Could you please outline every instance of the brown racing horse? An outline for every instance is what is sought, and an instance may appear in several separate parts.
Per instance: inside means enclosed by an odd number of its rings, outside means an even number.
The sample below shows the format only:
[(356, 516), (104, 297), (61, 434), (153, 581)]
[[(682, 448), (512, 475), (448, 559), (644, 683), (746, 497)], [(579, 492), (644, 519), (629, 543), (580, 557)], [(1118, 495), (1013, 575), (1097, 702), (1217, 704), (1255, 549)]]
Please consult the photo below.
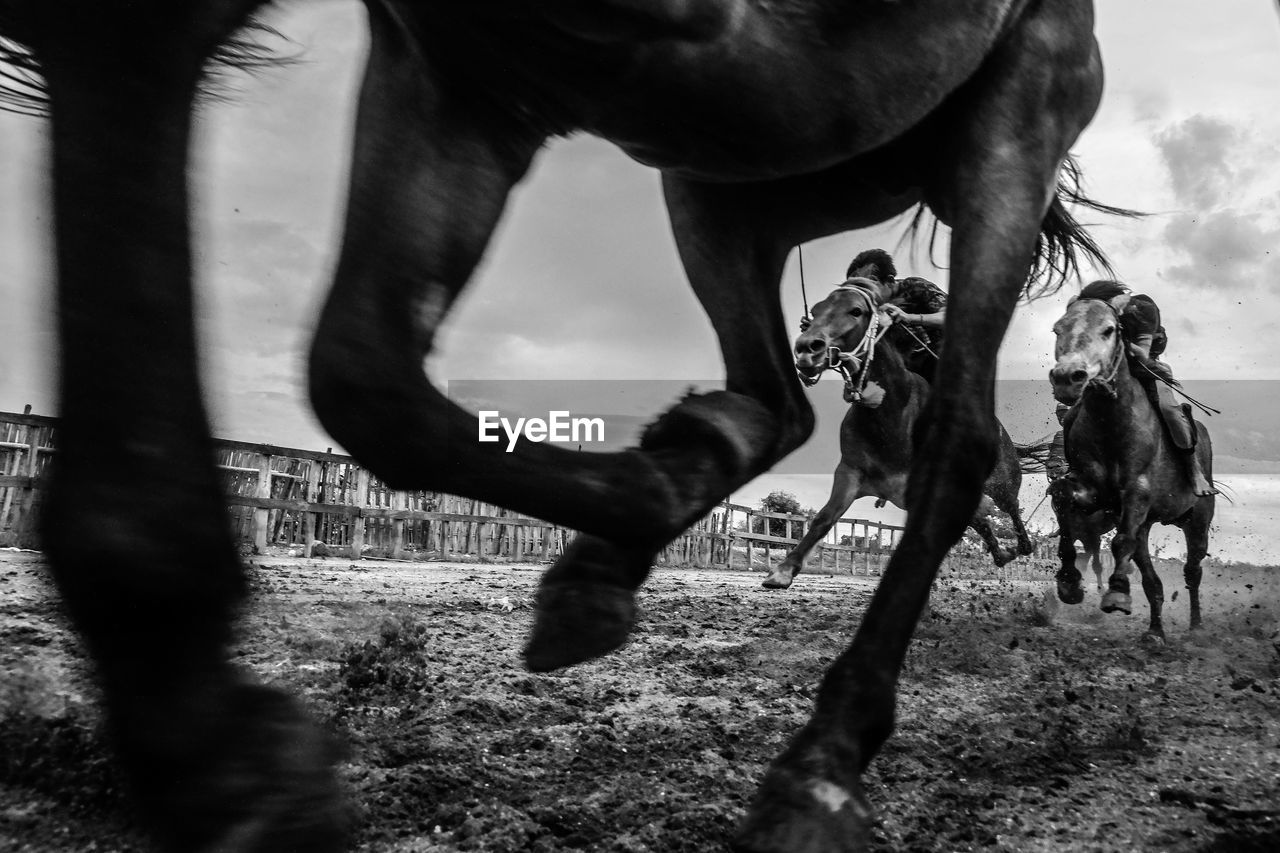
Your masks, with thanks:
[[(1107, 612), (1131, 613), (1129, 575), (1136, 562), (1150, 607), (1149, 637), (1162, 638), (1163, 586), (1153, 567), (1148, 547), (1149, 530), (1155, 522), (1179, 527), (1184, 533), (1187, 551), (1183, 575), (1189, 595), (1191, 628), (1201, 625), (1199, 587), (1215, 505), (1215, 495), (1196, 495), (1187, 469), (1143, 383), (1132, 372), (1116, 309), (1103, 295), (1114, 291), (1113, 282), (1095, 282), (1082, 290), (1055, 325), (1057, 363), (1050, 373), (1055, 399), (1075, 406), (1064, 423), (1069, 473), (1055, 484), (1054, 490), (1079, 513), (1105, 512), (1117, 518), (1111, 549), (1116, 562), (1100, 607)], [(1059, 597), (1070, 604), (1081, 601), (1080, 571), (1065, 559), (1057, 576)], [(1206, 476), (1212, 478), (1212, 452), (1207, 428), (1196, 422), (1196, 451)]]
[[(906, 531), (849, 649), (829, 668), (812, 717), (768, 772), (735, 842), (739, 850), (807, 852), (865, 850), (872, 818), (860, 776), (893, 728), (897, 683), (906, 650), (940, 562), (972, 518), (1000, 447), (993, 409), (996, 354), (1027, 277), (1070, 273), (1079, 247), (1096, 252), (1064, 207), (1076, 194), (1059, 178), (1066, 154), (1099, 105), (1103, 79), (1089, 0), (786, 0), (560, 0), (366, 0), (371, 40), (356, 122), (346, 222), (335, 277), (310, 356), (310, 399), (330, 434), (393, 488), (442, 490), (496, 503), (584, 531), (544, 580), (526, 662), (540, 672), (602, 655), (625, 642), (635, 615), (634, 595), (661, 546), (808, 438), (814, 420), (795, 373), (777, 288), (791, 246), (884, 221), (923, 203), (952, 229), (947, 339), (930, 403), (916, 420)], [(292, 698), (253, 683), (228, 660), (228, 635), (245, 580), (229, 532), (196, 365), (189, 175), (193, 106), (213, 58), (244, 58), (227, 48), (262, 0), (0, 0), (0, 49), (12, 65), (42, 75), (47, 100), (59, 342), (61, 442), (45, 505), (43, 537), (61, 593), (99, 668), (110, 723), (142, 815), (167, 850), (333, 850), (343, 845), (330, 754)], [(450, 403), (423, 372), (424, 356), (481, 258), (512, 193), (547, 140), (579, 130), (607, 138), (636, 159), (659, 169), (680, 257), (723, 347), (728, 390), (682, 400), (625, 453), (579, 454), (527, 441), (510, 453), (477, 440), (476, 417)]]
[[(814, 306), (807, 327), (794, 344), (796, 369), (807, 384), (812, 384), (824, 370), (833, 367), (846, 373), (846, 397), (854, 397), (841, 423), (839, 435), (840, 461), (835, 470), (831, 494), (797, 545), (762, 581), (766, 588), (787, 588), (802, 569), (807, 556), (858, 497), (873, 496), (903, 507), (913, 454), (911, 435), (926, 406), (930, 387), (925, 378), (907, 368), (903, 355), (918, 343), (899, 325), (889, 325), (878, 309), (895, 298), (896, 282), (886, 284), (871, 278), (851, 278)], [(1022, 472), (1016, 448), (1001, 423), (995, 422), (999, 432), (997, 461), (983, 488), (984, 498), (969, 524), (981, 537), (998, 567), (1021, 555), (1030, 554), (1034, 548), (1022, 522), (1018, 500)], [(1010, 517), (1017, 535), (1017, 552), (1002, 546), (988, 520), (993, 502)]]

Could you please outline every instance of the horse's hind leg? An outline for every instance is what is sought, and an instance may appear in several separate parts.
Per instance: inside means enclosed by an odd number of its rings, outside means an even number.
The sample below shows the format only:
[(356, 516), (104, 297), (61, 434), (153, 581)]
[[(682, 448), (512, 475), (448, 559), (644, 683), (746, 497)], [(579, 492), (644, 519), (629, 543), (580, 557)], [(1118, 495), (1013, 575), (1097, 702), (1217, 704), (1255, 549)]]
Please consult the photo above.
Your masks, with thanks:
[(767, 576), (762, 585), (767, 588), (782, 589), (789, 587), (795, 575), (802, 570), (804, 561), (810, 552), (825, 536), (850, 507), (859, 494), (861, 474), (842, 461), (837, 467), (834, 474), (832, 490), (828, 500), (815, 516), (801, 540)]
[(898, 678), (909, 644), (941, 562), (972, 516), (997, 455), (994, 386), (997, 352), (1026, 278), (1036, 232), (1053, 198), (1055, 170), (1096, 106), (1102, 83), (1086, 5), (1045, 3), (1026, 7), (1031, 12), (1001, 42), (956, 103), (967, 108), (943, 134), (946, 162), (930, 165), (943, 182), (929, 192), (952, 224), (952, 285), (941, 361), (929, 408), (921, 422), (908, 491), (906, 530), (862, 619), (851, 647), (828, 668), (812, 717), (770, 769), (751, 806), (735, 848), (753, 853), (849, 853), (869, 848), (870, 808), (862, 789), (861, 774), (893, 729)]
[(1105, 569), (1101, 559), (1102, 545), (1100, 536), (1092, 531), (1082, 536), (1081, 541), (1084, 548), (1084, 556), (1095, 575), (1097, 591), (1101, 594), (1106, 589), (1103, 578)]
[(1143, 525), (1138, 532), (1133, 558), (1141, 574), (1143, 588), (1150, 607), (1150, 618), (1147, 636), (1163, 640), (1164, 634), (1162, 620), (1162, 612), (1164, 599), (1162, 582), (1155, 570), (1149, 551), (1149, 539), (1150, 523)]
[(1014, 552), (1004, 547), (995, 534), (989, 518), (990, 504), (984, 495), (983, 506), (975, 514), (968, 525), (978, 534), (985, 544), (992, 558), (994, 564), (998, 567), (1002, 567), (1013, 560), (1016, 556)]
[(1215, 508), (1215, 498), (1211, 495), (1198, 498), (1191, 518), (1184, 528), (1184, 533), (1187, 551), (1187, 558), (1183, 572), (1189, 600), (1190, 614), (1190, 630), (1198, 630), (1202, 625), (1199, 593), (1202, 575), (1202, 561), (1208, 552), (1210, 526)]
[(190, 145), (190, 107), (205, 48), (219, 42), (238, 21), (145, 4), (45, 4), (54, 17), (32, 31), (54, 33), (55, 45), (34, 44), (50, 94), (60, 365), (59, 444), (42, 519), (42, 539), (65, 603), (98, 668), (110, 726), (128, 782), (146, 824), (169, 850), (339, 850), (342, 813), (329, 764), (333, 751), (289, 697), (249, 683), (228, 664), (226, 649), (233, 610), (244, 594), (242, 573), (231, 538), (199, 387), (191, 285), (186, 164)]

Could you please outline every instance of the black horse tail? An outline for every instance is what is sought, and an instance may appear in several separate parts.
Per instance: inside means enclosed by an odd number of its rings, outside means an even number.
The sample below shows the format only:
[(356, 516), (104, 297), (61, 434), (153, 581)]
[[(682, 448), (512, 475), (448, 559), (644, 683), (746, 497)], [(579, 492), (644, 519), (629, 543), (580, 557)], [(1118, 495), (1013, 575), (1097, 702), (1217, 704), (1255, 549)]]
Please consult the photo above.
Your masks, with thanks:
[[(200, 89), (200, 97), (206, 101), (223, 101), (232, 99), (232, 88), (228, 83), (226, 71), (232, 70), (252, 73), (271, 68), (292, 65), (299, 61), (298, 53), (284, 53), (277, 44), (290, 41), (276, 29), (251, 18), (236, 33), (217, 47), (207, 63)], [(21, 23), (15, 13), (0, 10), (0, 111), (39, 117), (48, 116), (48, 92), (35, 54), (23, 40)]]
[[(1071, 279), (1079, 276), (1082, 261), (1090, 263), (1107, 278), (1118, 278), (1104, 251), (1074, 216), (1070, 207), (1077, 206), (1101, 213), (1128, 218), (1144, 216), (1141, 212), (1104, 204), (1088, 197), (1081, 188), (1082, 172), (1074, 157), (1068, 155), (1062, 163), (1055, 196), (1045, 216), (1036, 240), (1024, 290), (1028, 299), (1053, 294)], [(923, 201), (917, 208), (901, 242), (911, 242), (913, 250), (925, 217), (930, 212)], [(927, 256), (935, 267), (942, 268), (933, 258), (939, 223), (935, 217), (931, 225)]]
[(1056, 194), (1043, 221), (1034, 249), (1033, 259), (1026, 283), (1027, 295), (1032, 298), (1056, 292), (1069, 279), (1079, 276), (1082, 259), (1091, 264), (1108, 279), (1118, 278), (1104, 251), (1074, 216), (1069, 206), (1082, 207), (1100, 213), (1129, 218), (1145, 215), (1136, 211), (1104, 204), (1086, 196), (1082, 189), (1082, 171), (1074, 158), (1069, 156), (1062, 162)]

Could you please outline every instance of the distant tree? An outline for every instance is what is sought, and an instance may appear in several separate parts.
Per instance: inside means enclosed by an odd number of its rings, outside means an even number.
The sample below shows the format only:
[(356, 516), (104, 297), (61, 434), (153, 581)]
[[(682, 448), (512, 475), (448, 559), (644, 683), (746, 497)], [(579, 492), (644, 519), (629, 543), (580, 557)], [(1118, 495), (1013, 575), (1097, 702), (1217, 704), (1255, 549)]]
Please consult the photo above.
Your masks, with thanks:
[[(760, 500), (760, 507), (764, 511), (797, 515), (804, 515), (798, 500), (792, 493), (780, 490), (775, 490)], [(781, 537), (787, 536), (787, 521), (783, 519), (772, 519), (768, 519), (767, 531), (769, 535)], [(759, 524), (761, 529), (756, 532), (764, 532), (765, 524)]]

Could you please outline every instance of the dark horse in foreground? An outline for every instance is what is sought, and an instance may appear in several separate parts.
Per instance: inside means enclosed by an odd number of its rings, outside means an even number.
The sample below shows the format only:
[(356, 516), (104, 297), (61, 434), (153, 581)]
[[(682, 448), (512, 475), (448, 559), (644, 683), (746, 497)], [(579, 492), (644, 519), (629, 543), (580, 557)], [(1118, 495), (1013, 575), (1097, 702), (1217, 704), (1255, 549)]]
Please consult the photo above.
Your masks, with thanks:
[[(1099, 282), (1086, 287), (1055, 324), (1057, 362), (1050, 375), (1057, 400), (1078, 406), (1066, 420), (1066, 449), (1070, 473), (1055, 484), (1055, 490), (1080, 513), (1108, 512), (1117, 518), (1111, 549), (1116, 563), (1100, 604), (1103, 611), (1131, 613), (1129, 575), (1136, 562), (1150, 607), (1149, 636), (1162, 638), (1163, 586), (1153, 567), (1148, 547), (1149, 530), (1156, 522), (1179, 527), (1184, 533), (1187, 551), (1184, 578), (1189, 595), (1191, 628), (1201, 624), (1199, 588), (1216, 501), (1213, 495), (1196, 496), (1188, 471), (1144, 385), (1131, 370), (1117, 310), (1104, 296), (1111, 282)], [(1057, 576), (1059, 597), (1066, 603), (1078, 603), (1083, 596), (1080, 571), (1063, 553), (1063, 564)], [(1212, 478), (1212, 452), (1207, 428), (1196, 422), (1196, 451), (1206, 476)]]
[[(1027, 279), (1070, 273), (1079, 247), (1095, 252), (1062, 203), (1077, 197), (1061, 169), (1070, 147), (1096, 111), (1103, 81), (1087, 0), (795, 0), (781, 5), (732, 0), (566, 0), (562, 2), (366, 0), (371, 38), (353, 143), (348, 210), (335, 277), (310, 354), (311, 403), (332, 436), (393, 488), (441, 490), (496, 503), (584, 531), (544, 578), (525, 661), (539, 672), (600, 656), (625, 642), (635, 617), (634, 596), (662, 545), (807, 439), (814, 421), (795, 371), (777, 292), (787, 254), (797, 243), (885, 221), (923, 203), (952, 228), (947, 338), (931, 400), (917, 421), (906, 530), (849, 649), (829, 668), (812, 716), (768, 772), (735, 841), (739, 850), (800, 852), (864, 850), (872, 817), (860, 776), (893, 728), (897, 681), (909, 641), (941, 560), (972, 518), (1000, 447), (993, 409), (996, 354)], [(228, 528), (198, 377), (188, 188), (193, 106), (212, 61), (254, 61), (242, 31), (260, 0), (0, 0), (0, 46), (14, 66), (42, 75), (47, 103), (57, 274), (61, 435), (43, 520), (43, 538), (62, 595), (97, 664), (115, 740), (142, 814), (167, 850), (332, 850), (344, 843), (327, 745), (290, 696), (252, 684), (228, 659), (226, 643), (245, 580)], [(510, 453), (477, 439), (476, 418), (442, 396), (422, 370), (439, 328), (481, 259), (512, 192), (547, 139), (577, 131), (593, 132), (658, 170), (686, 275), (721, 340), (728, 390), (683, 399), (626, 452), (585, 455), (527, 441)]]
[[(814, 306), (807, 328), (794, 344), (796, 370), (811, 382), (836, 360), (847, 365), (846, 397), (854, 397), (839, 429), (840, 461), (836, 467), (830, 496), (800, 541), (762, 582), (767, 588), (787, 588), (803, 568), (804, 560), (858, 497), (871, 496), (905, 507), (908, 478), (914, 453), (911, 437), (928, 401), (929, 382), (905, 366), (904, 353), (917, 343), (901, 326), (888, 326), (878, 310), (896, 297), (894, 284), (883, 284), (871, 278), (851, 278)], [(1033, 547), (1021, 519), (1018, 497), (1021, 485), (1021, 468), (1016, 448), (999, 421), (997, 461), (983, 488), (984, 498), (969, 524), (982, 538), (997, 566), (1003, 566), (1019, 555), (1031, 554)], [(988, 520), (992, 502), (1009, 516), (1017, 535), (1017, 551), (1002, 547)]]

